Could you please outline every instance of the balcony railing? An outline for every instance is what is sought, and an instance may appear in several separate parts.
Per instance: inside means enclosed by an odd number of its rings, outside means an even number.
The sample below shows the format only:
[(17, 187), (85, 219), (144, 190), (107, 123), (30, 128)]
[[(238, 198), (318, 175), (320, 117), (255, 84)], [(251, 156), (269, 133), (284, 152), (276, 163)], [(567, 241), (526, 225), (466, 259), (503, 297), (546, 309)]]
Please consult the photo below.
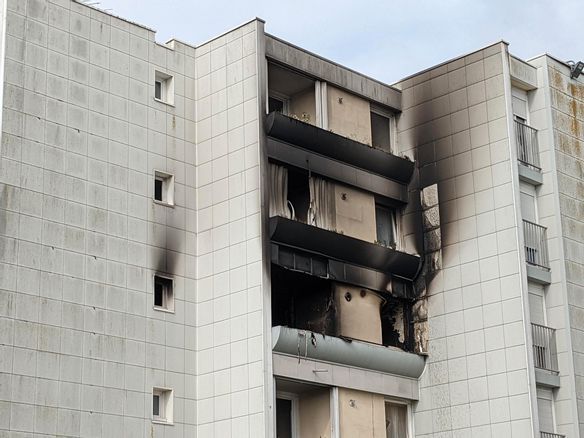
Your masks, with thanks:
[(553, 433), (547, 432), (540, 432), (540, 437), (543, 438), (565, 438), (565, 435)]
[(526, 220), (523, 220), (524, 235), (526, 256), (527, 263), (549, 270), (550, 268), (549, 257), (547, 243), (547, 229), (542, 226)]
[(537, 324), (532, 323), (532, 330), (533, 344), (535, 367), (557, 373), (559, 372), (558, 366), (556, 340), (555, 335), (555, 329)]
[(541, 170), (537, 134), (537, 130), (518, 120), (515, 120), (515, 125), (516, 139), (518, 150), (518, 160), (525, 165), (539, 171)]

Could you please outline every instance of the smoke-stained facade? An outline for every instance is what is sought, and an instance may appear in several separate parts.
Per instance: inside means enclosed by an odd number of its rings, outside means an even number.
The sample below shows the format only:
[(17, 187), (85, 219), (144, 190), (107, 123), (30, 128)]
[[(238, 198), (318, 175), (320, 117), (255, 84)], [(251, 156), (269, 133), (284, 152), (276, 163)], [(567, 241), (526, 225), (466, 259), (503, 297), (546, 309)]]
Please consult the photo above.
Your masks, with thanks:
[(73, 0), (3, 0), (1, 70), (3, 74), (0, 157), (0, 435), (90, 437), (366, 437), (385, 438), (500, 436), (578, 437), (582, 416), (581, 293), (583, 80), (570, 78), (570, 67), (547, 55), (525, 62), (509, 54), (506, 42), (498, 43), (388, 85), (341, 66), (266, 33), (258, 18), (197, 46), (175, 40), (157, 44), (154, 31)]

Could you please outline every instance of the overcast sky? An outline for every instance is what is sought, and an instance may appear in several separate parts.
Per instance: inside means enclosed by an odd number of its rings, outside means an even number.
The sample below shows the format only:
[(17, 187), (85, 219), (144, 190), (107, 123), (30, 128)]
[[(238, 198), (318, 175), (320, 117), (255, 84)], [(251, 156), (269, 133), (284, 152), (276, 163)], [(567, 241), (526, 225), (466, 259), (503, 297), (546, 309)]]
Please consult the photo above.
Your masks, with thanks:
[(257, 16), (265, 20), (267, 32), (351, 68), (388, 83), (392, 83), (418, 71), (502, 39), (510, 43), (510, 52), (525, 59), (547, 52), (562, 60), (584, 60), (584, 41), (580, 30), (584, 9), (584, 0), (404, 0), (400, 1), (334, 0), (89, 0), (101, 2), (98, 7), (111, 9), (112, 13), (157, 30), (157, 41), (164, 42), (173, 37), (196, 45)]

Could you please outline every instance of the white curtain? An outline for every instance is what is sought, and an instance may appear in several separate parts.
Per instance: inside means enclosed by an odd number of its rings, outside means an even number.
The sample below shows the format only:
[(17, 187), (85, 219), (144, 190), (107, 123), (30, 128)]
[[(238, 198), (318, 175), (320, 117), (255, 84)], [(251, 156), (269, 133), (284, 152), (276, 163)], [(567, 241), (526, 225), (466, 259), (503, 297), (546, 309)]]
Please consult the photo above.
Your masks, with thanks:
[(310, 201), (310, 205), (308, 217), (308, 223), (323, 229), (334, 230), (336, 227), (335, 214), (335, 204), (334, 185), (328, 181), (319, 177), (311, 176), (309, 179)]
[(386, 434), (387, 438), (405, 438), (408, 436), (407, 427), (407, 406), (395, 405), (390, 403), (386, 403), (385, 411), (386, 417)]
[(290, 211), (287, 204), (288, 182), (288, 173), (287, 168), (271, 163), (269, 165), (270, 190), (269, 201), (269, 216), (281, 216), (290, 218)]

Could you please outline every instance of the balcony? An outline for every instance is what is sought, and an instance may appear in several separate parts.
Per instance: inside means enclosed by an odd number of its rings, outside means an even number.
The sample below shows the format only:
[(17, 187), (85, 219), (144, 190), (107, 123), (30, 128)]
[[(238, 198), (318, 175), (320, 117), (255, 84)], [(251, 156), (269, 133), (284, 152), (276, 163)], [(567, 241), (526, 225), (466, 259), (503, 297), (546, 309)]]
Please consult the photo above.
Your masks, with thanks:
[(318, 254), (331, 258), (396, 276), (413, 281), (419, 271), (421, 261), (419, 256), (409, 254), (387, 247), (317, 227), (298, 221), (278, 216), (270, 217), (269, 227), (271, 241), (295, 248), (300, 248), (311, 253)]
[(548, 432), (540, 432), (540, 437), (543, 438), (565, 438), (565, 435)]
[[(401, 184), (407, 184), (411, 178), (414, 168), (414, 163), (406, 158), (399, 157), (351, 139), (277, 112), (273, 112), (268, 115), (266, 122), (267, 135), (283, 142), (317, 155), (327, 157), (338, 163), (343, 163)], [(277, 148), (267, 152), (273, 154), (278, 152)], [(273, 157), (280, 160), (284, 157)], [(287, 157), (288, 161), (295, 157)]]
[(547, 244), (547, 228), (526, 220), (523, 220), (523, 224), (525, 245), (525, 255), (528, 266), (527, 273), (529, 278), (534, 281), (543, 284), (549, 284), (551, 280), (549, 256)]
[(555, 333), (555, 329), (538, 324), (532, 323), (533, 352), (534, 356), (534, 365), (536, 369), (536, 382), (541, 385), (551, 387), (559, 387), (559, 368), (558, 364), (556, 340)]
[(543, 182), (540, 163), (537, 130), (519, 120), (515, 120), (515, 126), (518, 160), (520, 164), (519, 169), (519, 175), (521, 179), (535, 185), (539, 185)]

